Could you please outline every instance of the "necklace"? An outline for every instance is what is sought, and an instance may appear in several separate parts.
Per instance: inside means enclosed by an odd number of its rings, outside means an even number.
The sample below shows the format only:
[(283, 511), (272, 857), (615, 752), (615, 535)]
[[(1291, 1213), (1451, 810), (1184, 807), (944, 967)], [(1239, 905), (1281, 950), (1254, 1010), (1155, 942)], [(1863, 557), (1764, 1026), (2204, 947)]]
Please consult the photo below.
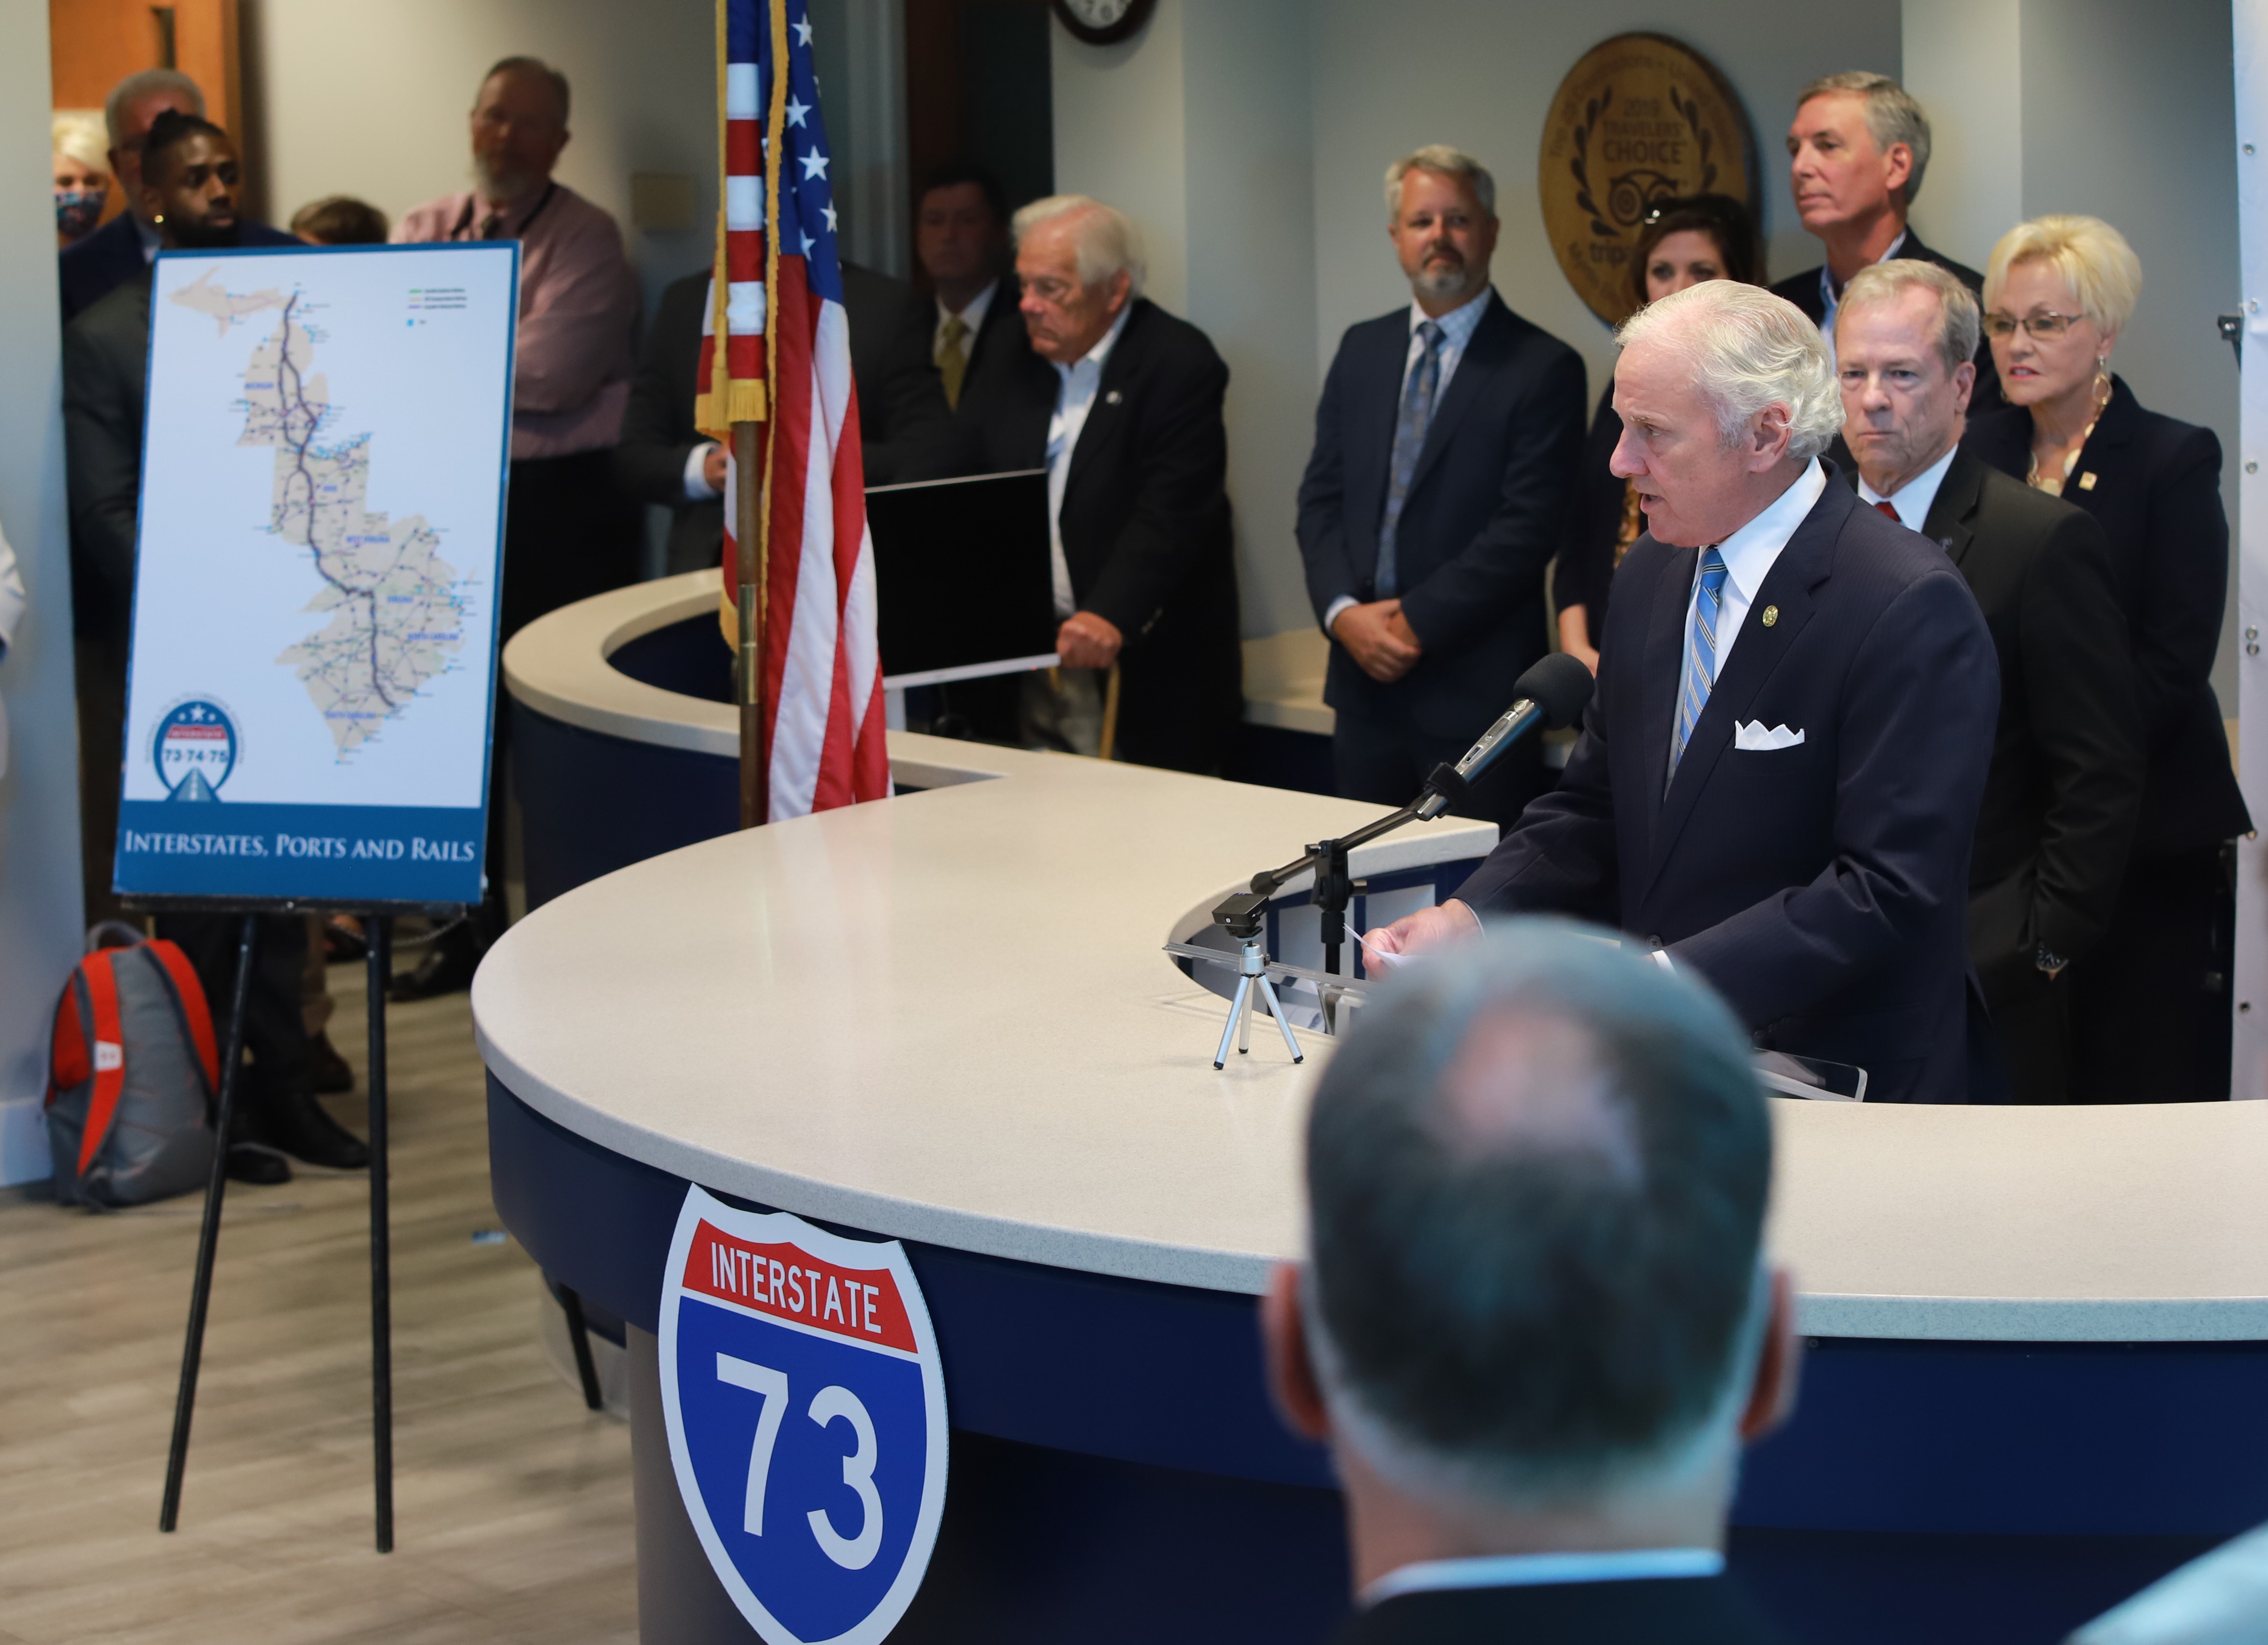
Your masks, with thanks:
[(2052, 476), (2042, 476), (2036, 449), (2031, 453), (2026, 483), (2051, 496), (2060, 496), (2112, 397), (2113, 386), (2103, 362), (2099, 361), (2092, 414), (2077, 444), (2070, 448), (2061, 465), (2061, 474)]

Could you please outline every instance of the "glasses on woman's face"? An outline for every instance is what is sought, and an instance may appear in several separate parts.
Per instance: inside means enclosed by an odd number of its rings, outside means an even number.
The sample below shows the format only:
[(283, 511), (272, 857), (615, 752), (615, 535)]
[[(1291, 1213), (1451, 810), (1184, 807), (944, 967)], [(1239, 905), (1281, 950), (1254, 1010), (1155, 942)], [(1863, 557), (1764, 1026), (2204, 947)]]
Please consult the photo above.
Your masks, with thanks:
[(2048, 340), (2060, 337), (2082, 317), (2051, 312), (2040, 312), (2020, 318), (1997, 311), (1983, 317), (1983, 328), (1989, 337), (1998, 339), (2011, 336), (2020, 327), (2035, 340)]

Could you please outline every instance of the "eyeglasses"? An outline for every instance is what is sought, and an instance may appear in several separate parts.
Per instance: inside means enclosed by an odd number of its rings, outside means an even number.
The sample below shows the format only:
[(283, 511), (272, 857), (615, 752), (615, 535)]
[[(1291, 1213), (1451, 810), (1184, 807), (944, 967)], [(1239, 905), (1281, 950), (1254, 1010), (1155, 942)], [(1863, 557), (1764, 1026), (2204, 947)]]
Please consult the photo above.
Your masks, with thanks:
[(1983, 329), (1988, 336), (1998, 339), (2012, 335), (2020, 327), (2036, 341), (2059, 337), (2081, 318), (2047, 311), (2020, 318), (1997, 311), (1983, 317)]

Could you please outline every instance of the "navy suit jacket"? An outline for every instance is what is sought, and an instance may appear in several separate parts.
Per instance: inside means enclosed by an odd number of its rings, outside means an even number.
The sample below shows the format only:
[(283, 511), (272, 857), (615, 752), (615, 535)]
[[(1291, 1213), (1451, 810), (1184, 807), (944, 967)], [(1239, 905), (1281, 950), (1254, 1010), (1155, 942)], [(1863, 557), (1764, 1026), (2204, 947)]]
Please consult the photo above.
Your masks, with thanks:
[[(1543, 570), (1556, 551), (1584, 439), (1586, 382), (1580, 356), (1492, 297), (1437, 406), (1397, 528), (1397, 584), (1404, 615), (1425, 651), (1408, 674), (1390, 687), (1368, 678), (1338, 643), (1332, 646), (1324, 698), (1336, 711), (1373, 716), (1412, 731), (1458, 738), (1476, 736), (1510, 703), (1515, 681), (1546, 650)], [(1297, 532), (1317, 621), (1340, 596), (1371, 601), (1410, 329), (1407, 307), (1348, 329), (1326, 380), (1317, 411), (1315, 444), (1300, 490)]]
[[(62, 320), (65, 323), (128, 279), (143, 272), (148, 265), (131, 212), (122, 213), (58, 255)], [(247, 246), (301, 245), (297, 237), (254, 221), (243, 220), (239, 225), (238, 244)]]
[[(1617, 571), (1595, 695), (1560, 786), (1534, 804), (1459, 894), (1477, 910), (1570, 912), (1666, 944), (1674, 964), (1705, 977), (1764, 1047), (1855, 1064), (1870, 1071), (1869, 1100), (1964, 1101), (1968, 1097), (1966, 916), (1970, 853), (1997, 726), (1999, 674), (1992, 640), (1974, 597), (1938, 545), (1862, 505), (1849, 488), (1831, 482), (1766, 575), (1667, 792), (1668, 753), (1697, 552), (1640, 537)], [(1734, 747), (1736, 723), (1802, 732), (1800, 745), (1763, 751)]]

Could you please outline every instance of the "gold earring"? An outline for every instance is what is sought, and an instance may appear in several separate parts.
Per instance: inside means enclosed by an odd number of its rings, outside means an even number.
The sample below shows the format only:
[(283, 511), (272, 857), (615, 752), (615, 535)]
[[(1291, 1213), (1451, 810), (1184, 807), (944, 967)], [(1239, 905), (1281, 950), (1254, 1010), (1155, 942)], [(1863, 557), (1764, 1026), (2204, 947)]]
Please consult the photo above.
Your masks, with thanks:
[(2107, 356), (2098, 356), (2097, 368), (2095, 386), (2098, 393), (2107, 393), (2110, 387), (2110, 378), (2107, 368)]

